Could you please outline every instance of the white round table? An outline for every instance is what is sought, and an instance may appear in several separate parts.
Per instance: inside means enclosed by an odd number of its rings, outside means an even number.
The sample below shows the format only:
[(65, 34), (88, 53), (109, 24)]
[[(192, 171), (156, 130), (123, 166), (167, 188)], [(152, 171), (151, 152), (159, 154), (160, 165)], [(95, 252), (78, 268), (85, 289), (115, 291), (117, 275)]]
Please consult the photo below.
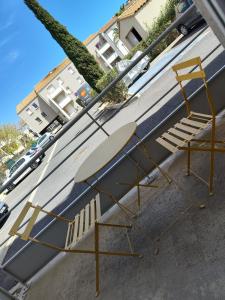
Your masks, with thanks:
[(83, 182), (95, 174), (109, 163), (125, 146), (130, 140), (136, 131), (137, 125), (135, 122), (130, 122), (123, 126), (118, 129), (105, 140), (90, 154), (79, 168), (74, 178), (76, 183)]

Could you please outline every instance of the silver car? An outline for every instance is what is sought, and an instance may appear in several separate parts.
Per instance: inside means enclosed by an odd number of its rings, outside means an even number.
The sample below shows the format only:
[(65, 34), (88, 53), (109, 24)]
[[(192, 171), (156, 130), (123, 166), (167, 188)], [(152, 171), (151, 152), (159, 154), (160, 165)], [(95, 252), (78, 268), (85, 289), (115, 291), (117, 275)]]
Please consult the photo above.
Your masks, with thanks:
[(2, 224), (8, 215), (8, 206), (5, 202), (1, 201), (0, 202), (0, 225)]
[(177, 29), (181, 34), (186, 35), (190, 32), (191, 28), (193, 27), (201, 21), (203, 20), (203, 18), (200, 13), (197, 9), (195, 5), (193, 5), (193, 1), (191, 0), (180, 0), (178, 4), (177, 4), (175, 8), (176, 12), (176, 16), (177, 18), (181, 16), (188, 8), (192, 6), (189, 13), (185, 17), (182, 21), (177, 27)]
[[(19, 171), (26, 165), (29, 163), (32, 158), (28, 155), (24, 155), (24, 156), (17, 160), (12, 166), (9, 171), (9, 173), (6, 179), (3, 183), (3, 185), (7, 184), (10, 180), (14, 178)], [(31, 164), (29, 168), (28, 168), (17, 178), (11, 183), (10, 184), (7, 188), (8, 191), (12, 191), (17, 183), (18, 183), (23, 179), (27, 176), (26, 175), (30, 173), (32, 169), (33, 170), (36, 169), (41, 162), (43, 158), (39, 157)]]
[(47, 132), (40, 137), (38, 139), (32, 146), (33, 149), (41, 149), (51, 141), (54, 139), (54, 135), (52, 133), (48, 132)]

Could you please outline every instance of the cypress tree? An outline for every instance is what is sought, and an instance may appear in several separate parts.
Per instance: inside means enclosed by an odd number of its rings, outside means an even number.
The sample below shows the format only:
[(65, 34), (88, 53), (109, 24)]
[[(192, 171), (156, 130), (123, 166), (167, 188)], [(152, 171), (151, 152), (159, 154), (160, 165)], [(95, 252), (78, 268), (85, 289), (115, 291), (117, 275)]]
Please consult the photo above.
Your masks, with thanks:
[(87, 83), (94, 89), (97, 91), (96, 84), (103, 74), (103, 72), (100, 68), (95, 59), (88, 51), (86, 47), (77, 39), (69, 33), (65, 26), (61, 24), (56, 20), (35, 0), (24, 0), (24, 2), (28, 7), (32, 11), (36, 17), (45, 27), (60, 46), (61, 46), (68, 57), (73, 63), (80, 74), (82, 74)]

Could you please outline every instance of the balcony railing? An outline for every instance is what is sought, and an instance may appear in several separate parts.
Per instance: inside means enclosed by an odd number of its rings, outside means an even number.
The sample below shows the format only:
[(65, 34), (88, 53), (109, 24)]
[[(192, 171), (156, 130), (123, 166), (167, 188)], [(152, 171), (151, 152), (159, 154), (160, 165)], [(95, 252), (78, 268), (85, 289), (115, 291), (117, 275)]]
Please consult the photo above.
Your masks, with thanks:
[[(89, 135), (85, 137), (82, 142), (77, 145), (58, 165), (53, 168), (49, 174), (33, 187), (30, 190), (23, 198), (18, 200), (18, 202), (11, 210), (11, 212), (27, 199), (31, 193), (51, 176), (55, 172), (77, 151), (98, 132), (101, 131), (108, 137), (109, 133), (106, 129), (105, 125), (129, 103), (130, 103), (137, 94), (166, 67), (173, 61), (173, 58), (146, 82), (122, 105), (120, 109), (114, 112), (102, 122), (99, 121), (99, 115), (96, 120), (90, 113), (90, 109), (97, 104), (99, 100), (103, 97), (146, 55), (162, 40), (166, 37), (169, 32), (175, 28), (180, 21), (181, 18), (176, 21), (149, 46), (135, 61), (98, 95), (96, 96), (94, 100), (73, 119), (68, 123), (64, 127), (56, 136), (54, 141), (44, 148), (40, 154), (44, 153), (47, 149), (81, 119), (85, 115), (89, 117), (90, 121), (74, 139), (80, 138), (81, 134), (93, 124), (96, 126)], [(16, 241), (3, 262), (2, 268), (17, 280), (24, 283), (57, 254), (55, 252), (43, 251), (42, 256), (38, 255), (38, 249), (32, 246), (31, 242), (25, 243), (19, 243)], [(178, 104), (176, 97), (169, 102), (170, 111), (162, 110), (158, 114), (154, 113), (150, 122), (143, 122), (148, 113), (154, 110), (157, 105), (177, 87), (176, 83), (153, 104), (150, 104), (147, 110), (137, 117), (136, 121), (139, 125), (139, 129), (141, 133), (141, 141), (145, 141), (149, 143), (153, 152), (157, 154), (156, 160), (159, 164), (167, 155), (165, 151), (160, 151), (152, 141), (163, 131), (165, 131), (164, 126), (168, 126), (171, 121), (171, 117), (178, 118), (183, 108), (183, 104)], [(111, 164), (109, 168), (105, 169), (99, 174), (97, 179), (93, 180), (92, 185), (100, 184), (111, 188), (116, 197), (120, 198), (130, 190), (126, 187), (120, 187), (110, 186), (110, 182), (113, 182), (112, 176), (118, 176), (118, 171), (116, 172), (120, 165), (131, 170), (128, 157), (131, 155), (138, 155), (138, 148), (141, 144), (133, 144), (118, 158)], [(74, 191), (71, 195), (71, 199), (67, 199), (63, 204), (56, 208), (59, 214), (69, 216), (75, 214), (75, 211), (85, 204), (93, 195), (93, 189), (90, 187), (81, 187), (78, 194)], [(52, 239), (61, 244), (60, 234), (55, 235), (54, 232), (60, 233), (62, 229), (54, 219), (53, 221), (45, 220), (40, 223), (40, 227), (37, 231), (35, 236), (44, 236), (52, 231)], [(220, 88), (215, 88), (214, 81), (216, 75), (221, 84), (221, 75), (224, 71), (224, 65), (209, 81), (212, 89), (218, 93)], [(26, 254), (35, 258), (34, 260), (30, 260), (29, 269), (22, 271), (18, 269), (18, 265), (26, 265)], [(196, 98), (196, 105), (202, 105), (200, 98), (201, 90), (201, 86), (198, 86), (197, 90), (189, 99)], [(223, 106), (219, 92), (216, 103), (219, 111)], [(194, 40), (190, 40), (177, 54), (181, 54)], [(111, 204), (106, 200), (102, 211), (107, 211)], [(218, 49), (219, 45), (202, 60), (204, 61)], [(0, 188), (1, 193), (12, 182), (8, 182), (8, 184)], [(54, 197), (47, 200), (44, 207), (53, 201)], [(202, 29), (194, 39), (201, 35), (205, 29)], [(18, 173), (18, 177), (24, 172), (26, 168), (24, 168)], [(5, 246), (9, 239), (2, 242), (1, 247)], [(30, 164), (38, 158), (34, 157)], [(148, 171), (150, 172), (153, 167), (152, 165)], [(182, 18), (189, 12), (187, 11)], [(141, 125), (145, 123), (146, 127)]]
[(73, 100), (71, 98), (70, 96), (66, 96), (64, 99), (59, 102), (58, 103), (58, 104), (62, 109)]

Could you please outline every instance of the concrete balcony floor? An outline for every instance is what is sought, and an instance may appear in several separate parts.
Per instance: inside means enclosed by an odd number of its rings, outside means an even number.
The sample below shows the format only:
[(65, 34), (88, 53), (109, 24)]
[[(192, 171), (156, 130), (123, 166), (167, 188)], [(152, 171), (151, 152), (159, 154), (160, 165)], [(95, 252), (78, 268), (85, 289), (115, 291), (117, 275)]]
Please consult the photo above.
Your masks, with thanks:
[[(97, 299), (112, 300), (152, 300), (211, 299), (224, 299), (225, 291), (225, 250), (225, 155), (216, 153), (216, 161), (215, 192), (213, 196), (209, 196), (207, 186), (194, 177), (185, 176), (186, 166), (186, 155), (180, 152), (169, 157), (162, 167), (167, 170), (174, 180), (170, 185), (166, 184), (164, 177), (156, 175), (156, 182), (163, 187), (156, 189), (142, 188), (142, 205), (141, 212), (137, 218), (133, 220), (134, 226), (131, 235), (136, 252), (143, 254), (143, 258), (100, 256), (100, 295)], [(95, 261), (93, 255), (71, 254), (63, 254), (61, 259), (49, 265), (44, 273), (32, 281), (26, 296), (26, 300), (40, 299), (45, 300), (86, 300), (95, 299)], [(100, 234), (103, 249), (117, 250), (128, 249), (125, 236), (119, 229), (104, 229)], [(192, 157), (192, 167), (207, 179), (209, 169), (209, 153), (194, 153)], [(113, 208), (106, 218), (110, 218), (110, 222), (121, 223), (130, 222), (118, 208)], [(132, 208), (136, 207), (136, 191), (131, 191), (124, 200)], [(225, 136), (225, 119), (221, 118), (218, 128), (219, 136)], [(82, 243), (82, 247), (89, 245), (93, 242), (93, 234)]]

